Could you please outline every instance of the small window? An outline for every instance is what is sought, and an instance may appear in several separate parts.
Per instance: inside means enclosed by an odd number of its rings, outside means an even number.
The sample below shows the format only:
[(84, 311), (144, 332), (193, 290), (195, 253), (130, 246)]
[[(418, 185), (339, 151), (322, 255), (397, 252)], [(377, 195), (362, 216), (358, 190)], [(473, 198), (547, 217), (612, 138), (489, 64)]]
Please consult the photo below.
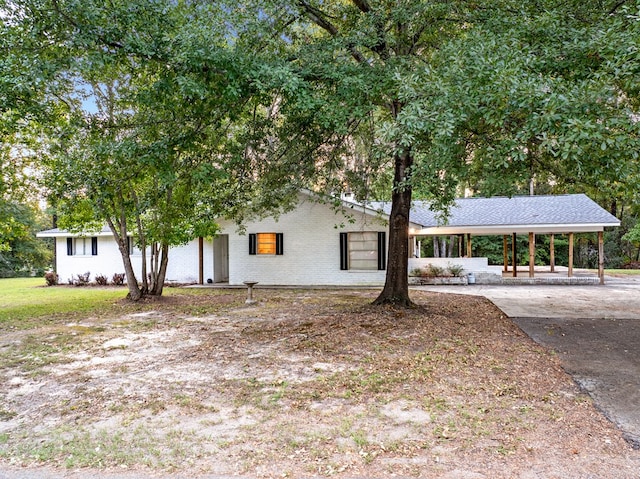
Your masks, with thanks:
[(270, 254), (275, 255), (276, 251), (276, 233), (257, 233), (257, 254)]
[(257, 233), (255, 234), (249, 234), (249, 255), (283, 255), (283, 233)]
[(78, 237), (76, 238), (67, 238), (67, 255), (87, 256), (92, 255), (94, 256), (98, 254), (98, 244), (97, 237), (85, 238), (87, 237)]

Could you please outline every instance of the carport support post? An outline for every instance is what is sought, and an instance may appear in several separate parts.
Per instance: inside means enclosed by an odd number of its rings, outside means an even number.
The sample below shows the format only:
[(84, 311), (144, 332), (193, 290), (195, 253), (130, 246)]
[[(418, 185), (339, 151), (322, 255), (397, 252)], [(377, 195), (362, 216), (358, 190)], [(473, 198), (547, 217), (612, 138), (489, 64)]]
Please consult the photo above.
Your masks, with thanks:
[(471, 234), (467, 234), (467, 257), (470, 258), (472, 257), (472, 245)]
[(503, 263), (504, 267), (503, 268), (504, 272), (508, 272), (508, 237), (507, 235), (503, 235)]
[(512, 238), (512, 253), (513, 273), (513, 277), (517, 277), (517, 268), (516, 247), (516, 233), (513, 233)]
[(569, 258), (568, 259), (568, 277), (572, 277), (573, 275), (573, 261), (574, 251), (573, 253), (574, 247), (574, 233), (569, 233), (569, 237), (568, 254)]
[(550, 272), (553, 273), (555, 272), (555, 259), (554, 238), (554, 234), (550, 234)]
[(535, 255), (535, 235), (533, 232), (529, 232), (529, 277), (532, 278), (534, 277)]
[(199, 253), (199, 280), (198, 284), (202, 285), (203, 283), (204, 285), (204, 278), (203, 257), (203, 252), (204, 246), (203, 241), (203, 237), (199, 237), (198, 239)]
[(604, 236), (603, 231), (599, 231), (598, 234), (598, 275), (600, 280), (600, 284), (603, 285), (604, 283)]

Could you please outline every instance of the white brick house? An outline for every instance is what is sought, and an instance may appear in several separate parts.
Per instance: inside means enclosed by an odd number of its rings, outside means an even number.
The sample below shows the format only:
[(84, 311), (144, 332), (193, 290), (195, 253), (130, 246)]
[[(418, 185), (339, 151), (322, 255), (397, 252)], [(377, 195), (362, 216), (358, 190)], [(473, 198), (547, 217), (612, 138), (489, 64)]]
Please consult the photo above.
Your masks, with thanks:
[[(244, 233), (240, 234), (234, 222), (220, 222), (221, 233), (213, 239), (202, 239), (202, 250), (198, 238), (185, 245), (171, 248), (166, 278), (168, 282), (192, 283), (203, 282), (227, 282), (231, 285), (238, 285), (246, 281), (257, 281), (262, 285), (380, 285), (384, 283), (386, 268), (387, 234), (387, 216), (355, 204), (345, 203), (342, 211), (337, 211), (328, 204), (316, 202), (309, 194), (300, 193), (297, 208), (276, 218), (267, 218), (246, 224)], [(85, 238), (57, 229), (40, 232), (38, 237), (54, 237), (56, 245), (57, 271), (61, 284), (78, 274), (90, 272), (92, 281), (98, 273), (111, 279), (113, 274), (124, 272), (121, 256), (110, 231), (106, 228)], [(135, 249), (130, 256), (137, 274), (141, 269), (141, 255)], [(199, 271), (202, 263), (202, 279)]]
[[(166, 278), (168, 282), (190, 283), (207, 282), (239, 285), (246, 281), (255, 281), (263, 285), (383, 285), (385, 280), (388, 244), (387, 225), (390, 203), (376, 203), (368, 207), (344, 201), (339, 211), (317, 200), (313, 194), (301, 191), (296, 208), (278, 217), (258, 220), (246, 224), (242, 235), (234, 222), (220, 222), (220, 235), (212, 239), (195, 239), (186, 245), (171, 248)], [(567, 234), (572, 246), (574, 233), (599, 232), (599, 275), (602, 282), (604, 277), (603, 232), (605, 227), (616, 227), (621, 223), (584, 194), (573, 195), (482, 198), (466, 198), (455, 201), (447, 222), (443, 224), (425, 202), (413, 202), (411, 213), (410, 233), (411, 268), (449, 259), (420, 259), (416, 238), (443, 235), (456, 235), (466, 243), (466, 254), (461, 250), (455, 262), (463, 267), (466, 272), (488, 272), (501, 276), (501, 267), (489, 269), (486, 258), (472, 258), (471, 235), (503, 236), (505, 263), (502, 270), (507, 271), (507, 240), (519, 234), (529, 235), (530, 276), (533, 277), (535, 235)], [(86, 237), (55, 229), (39, 233), (38, 237), (53, 237), (56, 243), (56, 267), (61, 283), (76, 275), (90, 272), (93, 280), (98, 273), (111, 278), (113, 274), (124, 272), (121, 257), (111, 233), (108, 229)], [(141, 269), (141, 254), (130, 247), (133, 266), (138, 273)], [(568, 276), (572, 275), (572, 257), (570, 253)]]

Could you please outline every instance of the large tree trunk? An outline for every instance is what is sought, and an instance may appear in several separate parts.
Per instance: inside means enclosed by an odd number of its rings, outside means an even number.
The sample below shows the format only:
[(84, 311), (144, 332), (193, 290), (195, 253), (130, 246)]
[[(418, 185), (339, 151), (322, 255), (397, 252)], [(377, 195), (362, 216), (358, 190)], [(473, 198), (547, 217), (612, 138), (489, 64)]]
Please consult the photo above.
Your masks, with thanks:
[(131, 262), (127, 240), (127, 234), (126, 223), (120, 222), (119, 227), (117, 227), (111, 219), (106, 219), (119, 249), (123, 262), (128, 289), (127, 298), (134, 301), (140, 300), (143, 296), (143, 292), (140, 288)]
[(409, 299), (408, 286), (409, 226), (409, 217), (412, 195), (412, 189), (406, 180), (413, 161), (410, 149), (408, 148), (395, 155), (395, 165), (394, 184), (392, 196), (392, 206), (389, 221), (389, 242), (386, 281), (382, 292), (374, 302), (375, 305), (389, 304), (407, 307), (413, 306), (413, 302)]
[(143, 296), (143, 292), (139, 287), (131, 261), (127, 246), (126, 239), (124, 244), (119, 240), (119, 248), (123, 259), (123, 263), (125, 271), (128, 289), (127, 298), (133, 301), (139, 301)]
[(162, 295), (168, 263), (168, 255), (169, 249), (168, 245), (163, 244), (160, 249), (156, 249), (156, 253), (159, 257), (155, 261), (157, 268), (152, 271), (152, 277), (150, 294), (159, 296)]

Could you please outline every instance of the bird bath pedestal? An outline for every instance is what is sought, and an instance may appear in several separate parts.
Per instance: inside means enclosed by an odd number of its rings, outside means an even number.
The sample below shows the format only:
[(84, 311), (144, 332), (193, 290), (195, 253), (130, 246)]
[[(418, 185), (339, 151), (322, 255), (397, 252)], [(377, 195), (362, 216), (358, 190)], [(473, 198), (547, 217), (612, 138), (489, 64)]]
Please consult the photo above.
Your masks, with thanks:
[(259, 282), (255, 281), (244, 281), (244, 283), (248, 288), (248, 296), (245, 302), (247, 304), (255, 304), (257, 301), (253, 299), (253, 287)]

